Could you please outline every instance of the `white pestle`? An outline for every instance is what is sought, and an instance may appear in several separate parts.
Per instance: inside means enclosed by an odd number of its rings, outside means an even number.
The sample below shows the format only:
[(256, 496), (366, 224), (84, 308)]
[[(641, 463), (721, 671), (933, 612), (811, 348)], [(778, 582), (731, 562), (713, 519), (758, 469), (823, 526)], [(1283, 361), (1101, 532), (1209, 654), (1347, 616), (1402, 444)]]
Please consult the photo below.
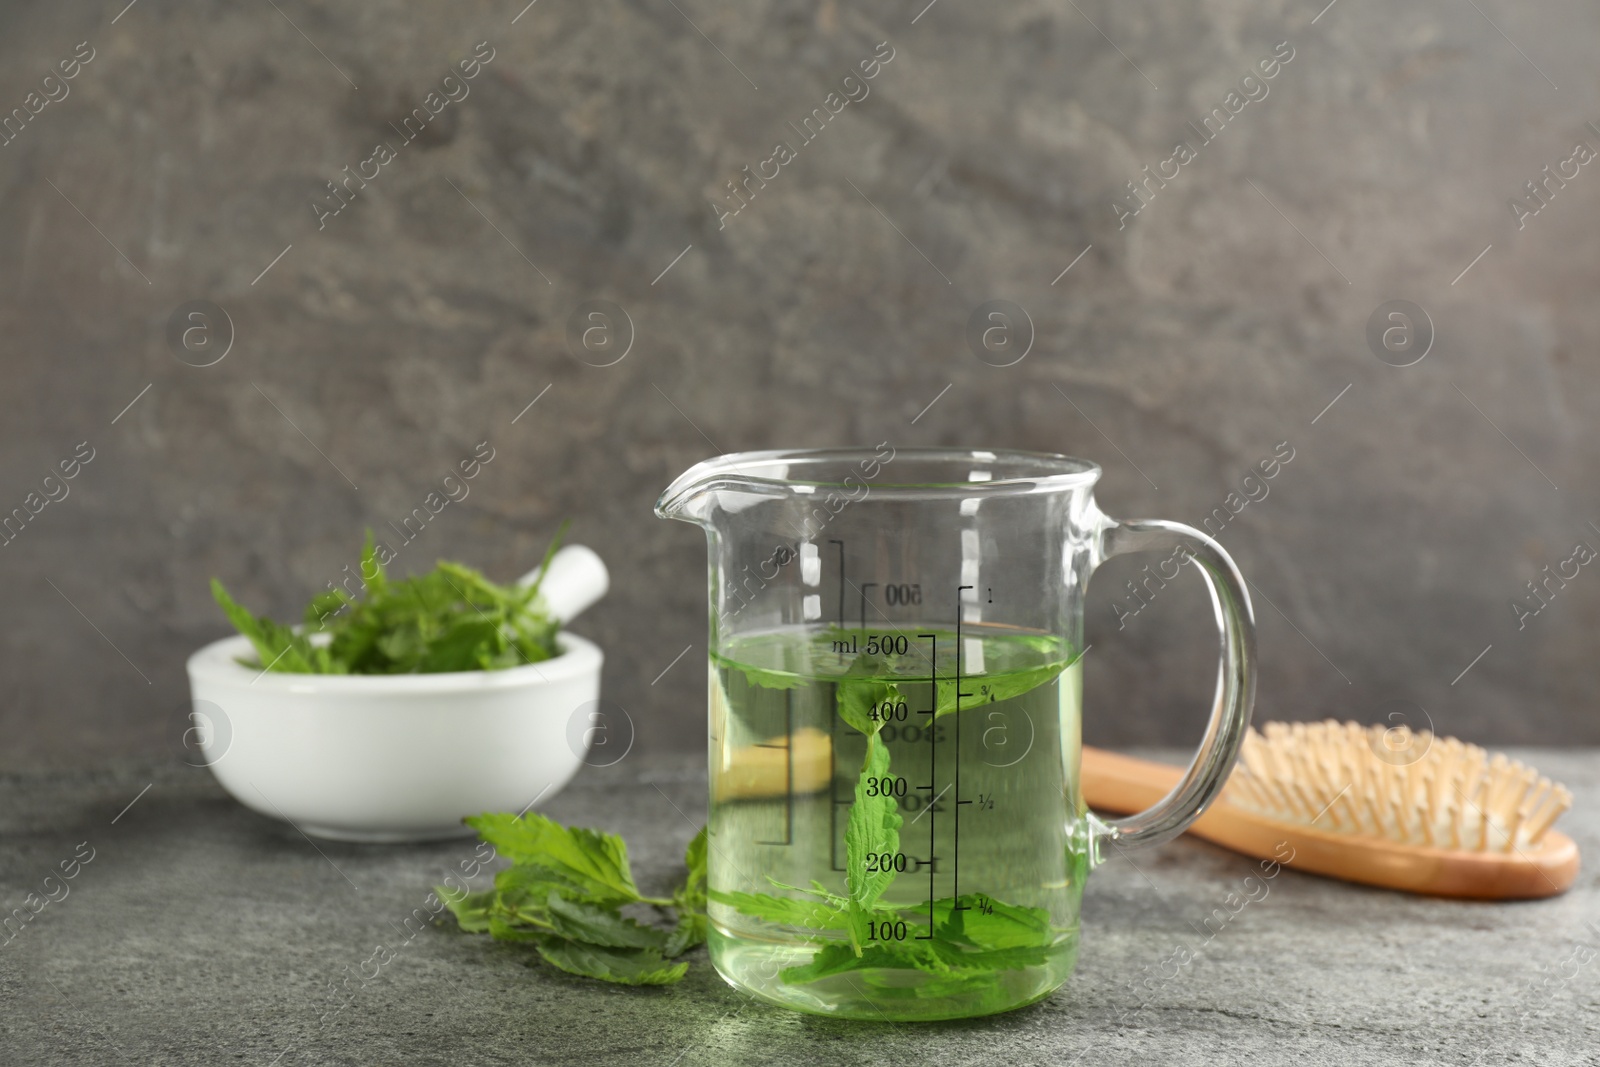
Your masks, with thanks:
[[(550, 560), (549, 569), (540, 586), (540, 596), (553, 617), (565, 625), (604, 596), (610, 586), (608, 570), (598, 554), (586, 546), (570, 545), (557, 551)], [(517, 584), (528, 585), (539, 577), (542, 568), (536, 567), (521, 578)]]

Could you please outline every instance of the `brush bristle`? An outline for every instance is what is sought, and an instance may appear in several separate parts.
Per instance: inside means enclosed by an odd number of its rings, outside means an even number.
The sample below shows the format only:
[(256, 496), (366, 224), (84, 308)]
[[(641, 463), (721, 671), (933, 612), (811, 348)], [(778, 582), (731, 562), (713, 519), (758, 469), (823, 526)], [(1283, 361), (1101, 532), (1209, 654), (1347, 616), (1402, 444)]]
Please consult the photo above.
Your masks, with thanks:
[(1537, 848), (1546, 831), (1571, 804), (1571, 792), (1521, 763), (1471, 744), (1402, 726), (1390, 728), (1327, 721), (1319, 723), (1266, 723), (1262, 733), (1250, 729), (1226, 791), (1230, 802), (1278, 820), (1299, 823), (1325, 831), (1380, 837), (1404, 844), (1465, 851), (1505, 853), (1524, 848)]

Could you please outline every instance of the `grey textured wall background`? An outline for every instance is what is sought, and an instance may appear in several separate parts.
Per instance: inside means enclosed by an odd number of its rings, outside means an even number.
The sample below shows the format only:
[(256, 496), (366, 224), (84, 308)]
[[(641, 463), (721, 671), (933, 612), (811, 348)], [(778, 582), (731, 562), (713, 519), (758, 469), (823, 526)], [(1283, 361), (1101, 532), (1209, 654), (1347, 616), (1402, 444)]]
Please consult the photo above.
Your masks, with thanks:
[[(1596, 443), (1600, 172), (1584, 164), (1520, 230), (1507, 201), (1600, 134), (1596, 8), (1582, 3), (1095, 0), (1014, 3), (652, 0), (230, 4), (114, 1), (0, 6), (0, 112), (26, 106), (44, 76), (85, 41), (95, 57), (0, 150), (0, 337), (5, 338), (0, 507), (18, 506), (83, 441), (94, 459), (0, 551), (3, 764), (15, 767), (174, 751), (187, 708), (184, 656), (226, 630), (205, 586), (217, 574), (251, 605), (287, 616), (353, 560), (364, 528), (400, 519), (484, 440), (496, 458), (401, 554), (400, 572), (451, 556), (508, 579), (529, 566), (562, 516), (612, 564), (615, 591), (577, 627), (607, 647), (606, 694), (633, 715), (642, 747), (703, 744), (703, 554), (698, 532), (651, 517), (653, 498), (685, 466), (718, 450), (889, 441), (1060, 450), (1101, 460), (1106, 510), (1198, 522), (1284, 441), (1295, 456), (1221, 534), (1255, 587), (1261, 632), (1260, 718), (1400, 716), (1478, 741), (1593, 742), (1600, 576), (1584, 565), (1521, 630), (1511, 603), (1583, 541), (1600, 548)], [(1090, 607), (1089, 739), (1181, 743), (1198, 736), (1214, 644), (1198, 589), (1167, 592), (1119, 631), (1114, 603), (1138, 565), (1118, 561), (1097, 580)], [(709, 204), (752, 167), (884, 40), (895, 50), (861, 102), (852, 103), (723, 229)], [(312, 207), (346, 165), (355, 168), (483, 40), (495, 55), (477, 79), (322, 229)], [(172, 310), (193, 299), (225, 307), (236, 335), (226, 359), (202, 369), (176, 359), (164, 336)], [(637, 329), (628, 358), (601, 369), (568, 350), (566, 320), (592, 298), (622, 305)], [(963, 340), (969, 314), (990, 298), (1024, 306), (1037, 333), (1026, 359), (989, 366)], [(1423, 306), (1437, 334), (1421, 363), (1394, 368), (1368, 350), (1367, 319), (1394, 298)], [(1209, 144), (1191, 129), (1284, 40), (1294, 56)], [(1113, 202), (1182, 139), (1197, 155), (1122, 229)], [(686, 643), (695, 653), (650, 684)]]

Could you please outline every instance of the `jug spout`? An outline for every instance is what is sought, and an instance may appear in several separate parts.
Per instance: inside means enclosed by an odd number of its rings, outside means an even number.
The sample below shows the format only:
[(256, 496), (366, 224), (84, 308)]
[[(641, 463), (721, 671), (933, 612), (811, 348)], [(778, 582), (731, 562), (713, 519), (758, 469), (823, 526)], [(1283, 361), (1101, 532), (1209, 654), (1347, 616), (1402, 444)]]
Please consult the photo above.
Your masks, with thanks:
[(896, 452), (886, 442), (875, 449), (839, 450), (777, 450), (728, 454), (696, 464), (677, 478), (663, 493), (655, 507), (657, 517), (686, 521), (709, 528), (714, 526), (718, 517), (741, 511), (765, 501), (831, 492), (849, 499), (858, 499)]

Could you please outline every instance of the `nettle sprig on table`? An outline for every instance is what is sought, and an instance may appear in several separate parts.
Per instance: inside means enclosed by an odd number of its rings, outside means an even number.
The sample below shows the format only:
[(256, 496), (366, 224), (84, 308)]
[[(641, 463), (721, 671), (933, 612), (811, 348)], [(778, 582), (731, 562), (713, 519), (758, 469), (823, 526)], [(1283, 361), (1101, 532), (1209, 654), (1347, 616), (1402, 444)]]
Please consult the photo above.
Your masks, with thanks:
[[(463, 895), (437, 890), (465, 932), (490, 934), (496, 940), (530, 944), (548, 964), (576, 975), (629, 985), (669, 985), (682, 979), (688, 962), (670, 962), (706, 939), (706, 832), (704, 828), (690, 841), (685, 854), (686, 876), (670, 897), (647, 896), (639, 890), (632, 875), (624, 839), (612, 833), (561, 825), (536, 812), (520, 816), (503, 813), (470, 817), (465, 821), (513, 865), (497, 873), (493, 889)], [(640, 922), (623, 912), (632, 905), (653, 908), (673, 924), (668, 928)]]

